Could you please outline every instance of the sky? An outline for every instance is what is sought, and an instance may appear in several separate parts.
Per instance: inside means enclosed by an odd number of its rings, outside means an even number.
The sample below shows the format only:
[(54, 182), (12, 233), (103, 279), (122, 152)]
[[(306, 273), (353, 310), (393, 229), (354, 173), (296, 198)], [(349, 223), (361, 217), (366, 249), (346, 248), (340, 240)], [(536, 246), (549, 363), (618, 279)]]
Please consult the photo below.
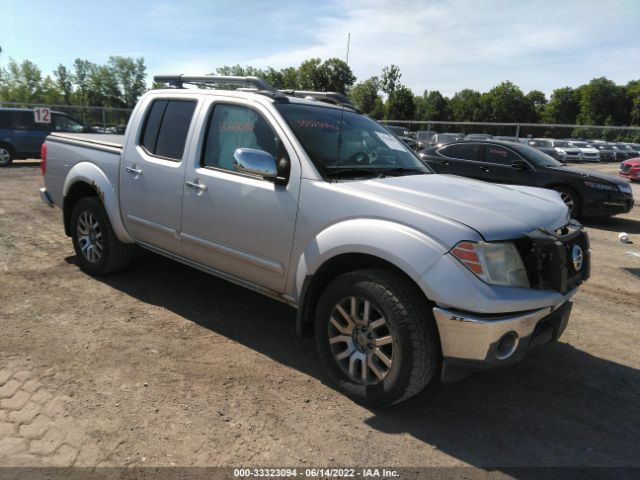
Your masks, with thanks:
[(36, 63), (45, 74), (50, 73), (61, 63), (70, 67), (77, 57), (104, 64), (111, 55), (144, 57), (150, 80), (153, 75), (180, 73), (198, 75), (214, 72), (217, 66), (237, 64), (279, 68), (298, 65), (310, 57), (346, 59), (347, 35), (351, 35), (349, 64), (359, 81), (378, 74), (385, 65), (397, 64), (402, 72), (401, 82), (420, 95), (424, 90), (438, 90), (448, 97), (465, 88), (486, 91), (504, 80), (510, 80), (526, 92), (535, 89), (550, 94), (555, 88), (580, 85), (603, 75), (621, 85), (640, 77), (640, 0), (407, 0), (299, 1), (209, 0), (156, 1), (0, 0), (0, 16), (3, 20), (0, 32), (0, 66), (12, 58), (18, 61), (28, 59)]

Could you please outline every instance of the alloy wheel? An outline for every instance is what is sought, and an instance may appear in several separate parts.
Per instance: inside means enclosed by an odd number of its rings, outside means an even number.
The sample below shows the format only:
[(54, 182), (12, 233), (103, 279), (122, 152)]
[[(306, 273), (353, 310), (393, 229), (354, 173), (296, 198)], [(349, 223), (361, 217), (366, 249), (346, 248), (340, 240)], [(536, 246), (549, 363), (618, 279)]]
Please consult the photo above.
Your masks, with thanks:
[(98, 221), (94, 215), (87, 211), (83, 211), (79, 216), (77, 222), (77, 238), (80, 249), (83, 255), (89, 262), (94, 263), (99, 262), (103, 251), (103, 245), (102, 230)]
[(329, 324), (329, 341), (334, 358), (342, 370), (352, 381), (367, 385), (375, 384), (385, 379), (393, 365), (395, 344), (392, 334), (384, 316), (376, 306), (368, 300), (352, 296), (343, 299), (335, 305), (332, 311)]

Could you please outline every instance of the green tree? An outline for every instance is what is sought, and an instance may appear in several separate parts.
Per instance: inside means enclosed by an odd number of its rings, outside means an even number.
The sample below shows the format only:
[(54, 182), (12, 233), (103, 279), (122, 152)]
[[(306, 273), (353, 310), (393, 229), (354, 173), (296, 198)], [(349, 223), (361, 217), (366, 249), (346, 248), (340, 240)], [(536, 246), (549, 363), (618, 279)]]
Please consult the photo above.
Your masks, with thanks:
[(349, 96), (354, 105), (366, 114), (371, 114), (376, 107), (376, 101), (381, 98), (378, 93), (380, 86), (379, 78), (376, 75), (368, 79), (353, 86), (349, 93)]
[(521, 89), (509, 81), (504, 81), (486, 93), (482, 94), (482, 102), (487, 121), (494, 122), (506, 122), (529, 121), (534, 114)]
[(2, 81), (0, 84), (0, 98), (5, 101), (26, 103), (33, 102), (39, 103), (43, 101), (43, 81), (41, 71), (33, 62), (26, 60), (19, 64), (11, 58), (5, 70), (4, 68), (1, 75)]
[(548, 103), (545, 95), (542, 91), (536, 90), (532, 90), (525, 96), (526, 100), (529, 104), (530, 111), (534, 113), (534, 118), (529, 119), (532, 122), (536, 122), (540, 121), (543, 117), (546, 105)]
[(347, 92), (354, 83), (356, 79), (351, 69), (343, 60), (336, 58), (329, 58), (322, 63), (319, 68), (322, 79), (322, 85), (326, 91), (333, 91), (346, 94)]
[(627, 104), (629, 109), (629, 120), (631, 125), (640, 125), (640, 80), (629, 81), (625, 88), (627, 100)]
[(127, 108), (133, 108), (137, 102), (138, 98), (147, 90), (146, 80), (146, 67), (143, 58), (134, 59), (120, 56), (113, 56), (109, 58), (108, 67), (109, 72), (102, 72), (112, 89), (113, 83), (117, 84), (119, 93), (118, 98), (112, 102), (121, 104)]
[(382, 69), (381, 81), (380, 86), (383, 92), (389, 95), (397, 88), (401, 86), (400, 79), (402, 75), (400, 71), (398, 66), (392, 64), (389, 66), (387, 66)]
[(445, 97), (437, 90), (429, 92), (425, 91), (422, 97), (416, 97), (416, 119), (423, 121), (431, 120), (434, 121), (444, 121), (450, 119), (449, 100)]
[(392, 120), (411, 120), (415, 118), (415, 114), (416, 108), (413, 94), (410, 89), (402, 85), (397, 85), (389, 95), (386, 108), (386, 118)]
[(452, 117), (454, 121), (467, 122), (473, 122), (482, 121), (483, 117), (483, 113), (482, 94), (475, 90), (465, 89), (453, 95), (449, 103)]
[(64, 103), (68, 105), (72, 104), (73, 84), (73, 79), (71, 74), (67, 68), (63, 65), (59, 64), (54, 73), (56, 80), (57, 87), (62, 96)]
[(543, 119), (546, 123), (561, 124), (575, 124), (580, 108), (578, 93), (572, 87), (565, 87), (554, 90), (544, 110)]
[(618, 125), (628, 124), (628, 115), (626, 107), (626, 93), (623, 87), (617, 86), (613, 81), (609, 80), (604, 77), (600, 77), (592, 80), (587, 84), (578, 88), (580, 109), (577, 119), (577, 123), (588, 125), (592, 124), (601, 125), (605, 122), (608, 116), (611, 115), (614, 122)]

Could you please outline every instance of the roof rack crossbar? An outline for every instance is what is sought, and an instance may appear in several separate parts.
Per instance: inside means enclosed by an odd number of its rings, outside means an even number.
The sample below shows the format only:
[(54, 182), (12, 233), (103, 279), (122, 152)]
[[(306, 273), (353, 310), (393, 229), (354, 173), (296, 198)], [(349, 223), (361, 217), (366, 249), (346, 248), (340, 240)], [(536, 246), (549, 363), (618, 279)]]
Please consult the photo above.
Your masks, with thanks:
[(280, 89), (279, 92), (286, 95), (301, 98), (311, 97), (320, 100), (326, 101), (333, 103), (337, 105), (341, 105), (353, 107), (353, 106), (346, 96), (340, 93), (336, 92), (302, 91), (304, 90), (290, 90)]
[(161, 75), (159, 76), (154, 76), (154, 81), (160, 83), (166, 83), (177, 88), (183, 88), (183, 84), (210, 84), (233, 85), (272, 92), (277, 92), (269, 83), (259, 78), (252, 76), (215, 76), (211, 75), (199, 76), (171, 75)]

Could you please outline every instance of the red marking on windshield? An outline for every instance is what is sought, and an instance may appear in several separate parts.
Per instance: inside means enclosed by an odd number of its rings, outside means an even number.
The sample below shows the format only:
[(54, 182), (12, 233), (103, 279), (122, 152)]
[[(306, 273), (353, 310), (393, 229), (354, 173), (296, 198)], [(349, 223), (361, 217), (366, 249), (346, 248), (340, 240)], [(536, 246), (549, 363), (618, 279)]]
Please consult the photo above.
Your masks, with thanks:
[(336, 131), (340, 130), (338, 126), (329, 123), (311, 119), (296, 119), (296, 125), (301, 128), (315, 128), (328, 129)]

